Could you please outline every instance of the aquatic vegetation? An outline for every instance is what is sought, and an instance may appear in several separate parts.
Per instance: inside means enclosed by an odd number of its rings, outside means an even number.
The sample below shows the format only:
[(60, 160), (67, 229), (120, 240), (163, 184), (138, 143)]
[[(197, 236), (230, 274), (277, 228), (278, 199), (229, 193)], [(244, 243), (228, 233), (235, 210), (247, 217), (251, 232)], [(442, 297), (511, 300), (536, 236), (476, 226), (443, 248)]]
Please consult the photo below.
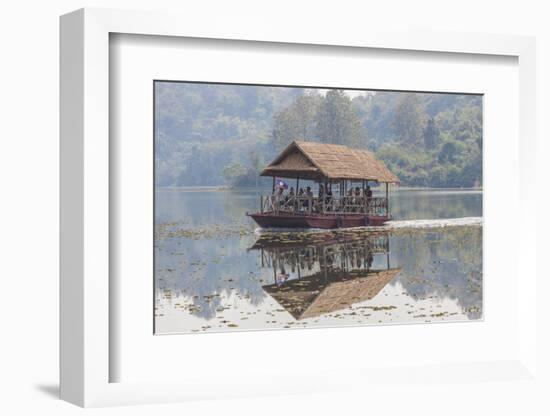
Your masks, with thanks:
[[(240, 215), (238, 203), (232, 200), (232, 214), (227, 219), (202, 217), (204, 209), (183, 221), (159, 221), (155, 227), (155, 318), (157, 332), (207, 332), (255, 329), (293, 329), (329, 326), (370, 325), (414, 322), (459, 321), (483, 318), (482, 222), (479, 217), (460, 220), (396, 222), (390, 227), (325, 230), (257, 230), (254, 225), (242, 220), (232, 221)], [(375, 285), (377, 273), (388, 269), (396, 271)], [(225, 193), (222, 204), (227, 204), (230, 193)]]

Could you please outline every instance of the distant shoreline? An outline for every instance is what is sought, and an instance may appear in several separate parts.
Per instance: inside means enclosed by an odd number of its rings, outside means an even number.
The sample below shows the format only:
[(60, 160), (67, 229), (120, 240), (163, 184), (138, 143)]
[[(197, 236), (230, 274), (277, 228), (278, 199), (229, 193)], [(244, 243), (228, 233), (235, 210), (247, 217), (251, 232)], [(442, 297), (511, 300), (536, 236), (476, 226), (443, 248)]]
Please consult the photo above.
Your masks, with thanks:
[[(155, 191), (165, 191), (176, 190), (192, 192), (207, 191), (223, 191), (266, 190), (270, 191), (270, 187), (234, 187), (223, 185), (218, 186), (165, 186), (155, 187)], [(483, 188), (479, 187), (461, 188), (449, 188), (421, 187), (409, 187), (401, 186), (397, 188), (400, 191), (458, 191), (456, 192), (465, 191), (470, 191), (468, 192), (477, 191), (482, 192)], [(390, 187), (390, 192), (395, 192), (396, 187)], [(380, 189), (379, 187), (373, 187), (374, 191)]]
[(256, 189), (253, 187), (246, 187), (238, 188), (226, 186), (220, 186), (155, 186), (155, 190), (173, 190), (196, 191), (227, 191), (237, 189)]

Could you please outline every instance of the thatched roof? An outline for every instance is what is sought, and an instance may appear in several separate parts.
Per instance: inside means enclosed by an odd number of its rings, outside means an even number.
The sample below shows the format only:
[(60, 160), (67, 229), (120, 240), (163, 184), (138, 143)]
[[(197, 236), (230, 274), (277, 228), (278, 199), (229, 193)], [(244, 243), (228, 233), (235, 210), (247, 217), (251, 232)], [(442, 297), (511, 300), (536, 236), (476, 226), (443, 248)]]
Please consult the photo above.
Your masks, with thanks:
[(282, 286), (272, 285), (263, 286), (264, 290), (271, 296), (288, 312), (297, 320), (315, 317), (325, 314), (348, 308), (353, 304), (372, 299), (400, 272), (402, 268), (392, 268), (394, 269), (372, 271), (358, 270), (347, 272), (344, 278), (333, 278), (327, 283), (322, 272), (297, 280), (286, 282)]
[(294, 141), (271, 163), (261, 172), (260, 176), (274, 176), (290, 178), (298, 178), (316, 180), (327, 178), (331, 180), (367, 180), (388, 183), (399, 183), (398, 177), (391, 172), (382, 161), (376, 159), (372, 153), (366, 150), (353, 149), (346, 146), (302, 141)]

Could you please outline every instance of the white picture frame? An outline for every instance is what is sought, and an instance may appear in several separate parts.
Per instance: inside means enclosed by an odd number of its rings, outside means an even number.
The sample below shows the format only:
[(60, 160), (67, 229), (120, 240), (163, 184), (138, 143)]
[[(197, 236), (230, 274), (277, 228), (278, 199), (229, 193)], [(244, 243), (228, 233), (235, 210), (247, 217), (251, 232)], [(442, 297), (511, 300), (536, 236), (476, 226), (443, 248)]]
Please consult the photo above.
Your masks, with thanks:
[[(207, 26), (192, 17), (171, 14), (100, 9), (83, 9), (61, 17), (61, 360), (61, 398), (81, 406), (98, 406), (187, 400), (198, 398), (269, 394), (269, 386), (285, 384), (284, 392), (316, 392), (342, 388), (339, 382), (314, 383), (304, 387), (303, 383), (289, 382), (289, 374), (274, 375), (271, 383), (244, 382), (222, 392), (209, 390), (208, 382), (193, 380), (167, 382), (110, 382), (110, 366), (117, 358), (110, 349), (110, 284), (109, 277), (113, 262), (109, 252), (110, 232), (110, 193), (109, 122), (109, 37), (112, 33), (271, 42), (286, 44), (331, 45), (338, 47), (374, 48), (461, 54), (505, 55), (517, 58), (519, 67), (519, 110), (520, 164), (517, 256), (522, 265), (522, 280), (517, 293), (519, 330), (517, 356), (504, 361), (472, 363), (458, 367), (446, 362), (437, 368), (419, 365), (414, 376), (423, 381), (432, 378), (435, 372), (446, 372), (466, 379), (469, 373), (488, 368), (510, 379), (524, 380), (536, 375), (536, 274), (534, 249), (536, 218), (530, 207), (534, 204), (534, 184), (528, 179), (535, 174), (535, 43), (533, 38), (503, 35), (453, 33), (391, 32), (364, 31), (326, 34), (323, 30), (303, 32), (296, 28), (282, 28), (275, 24), (240, 26), (236, 33), (230, 22), (219, 21)], [(366, 374), (342, 370), (342, 374), (366, 385), (385, 376), (385, 369)], [(403, 370), (392, 375), (406, 376), (407, 368)]]

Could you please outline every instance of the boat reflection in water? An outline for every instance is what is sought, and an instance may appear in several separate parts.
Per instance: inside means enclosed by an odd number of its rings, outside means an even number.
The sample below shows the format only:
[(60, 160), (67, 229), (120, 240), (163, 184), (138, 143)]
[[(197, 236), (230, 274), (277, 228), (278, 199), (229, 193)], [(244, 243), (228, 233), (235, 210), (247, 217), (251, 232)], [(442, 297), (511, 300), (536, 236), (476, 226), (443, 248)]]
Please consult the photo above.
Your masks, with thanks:
[(354, 304), (373, 299), (402, 269), (390, 266), (389, 234), (382, 232), (363, 234), (340, 232), (332, 233), (313, 233), (307, 237), (302, 236), (294, 242), (291, 233), (282, 237), (272, 235), (260, 238), (251, 249), (260, 251), (262, 268), (271, 268), (273, 272), (273, 283), (262, 286), (263, 290), (297, 320), (312, 318), (350, 308)]

